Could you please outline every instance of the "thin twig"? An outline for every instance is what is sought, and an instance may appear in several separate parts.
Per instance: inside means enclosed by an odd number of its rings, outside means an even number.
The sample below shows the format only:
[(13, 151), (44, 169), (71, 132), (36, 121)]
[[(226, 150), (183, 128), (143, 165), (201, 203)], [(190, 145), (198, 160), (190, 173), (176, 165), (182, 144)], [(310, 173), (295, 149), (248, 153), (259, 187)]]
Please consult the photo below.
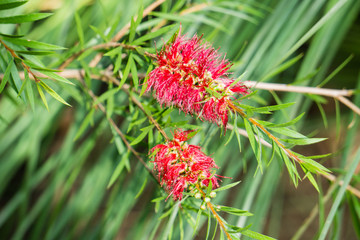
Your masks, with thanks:
[(267, 83), (252, 81), (243, 81), (244, 85), (250, 88), (254, 88), (258, 89), (267, 90), (290, 92), (302, 93), (307, 94), (312, 94), (331, 97), (336, 98), (340, 96), (352, 96), (354, 92), (353, 90), (348, 90), (344, 89), (342, 90), (313, 87), (301, 86), (297, 86), (284, 84), (274, 83)]
[(340, 95), (335, 98), (337, 99), (342, 103), (348, 107), (357, 114), (360, 115), (360, 108), (358, 107), (353, 103), (346, 98), (342, 96), (341, 97)]
[(22, 59), (15, 53), (15, 51), (8, 46), (0, 39), (0, 42), (5, 48), (12, 56), (14, 59), (18, 59), (22, 61), (21, 62), (22, 66), (26, 69), (28, 73), (30, 73), (33, 78), (37, 83), (41, 81), (40, 80), (34, 73), (34, 72), (31, 71), (30, 67), (26, 65)]
[[(134, 155), (144, 166), (149, 173), (151, 173), (154, 178), (158, 181), (158, 179), (157, 177), (151, 169), (151, 168), (147, 166), (146, 162), (142, 159), (140, 155), (130, 144), (127, 140), (125, 136), (122, 132), (117, 126), (116, 124), (111, 117), (108, 118), (108, 121), (115, 130), (125, 144), (126, 146)], [(90, 95), (94, 102), (97, 102), (97, 98), (91, 89), (87, 88), (87, 87), (83, 79), (79, 80), (81, 81), (83, 85), (87, 90), (89, 95)], [(106, 117), (107, 111), (106, 113), (106, 108), (100, 103), (98, 103), (97, 106), (104, 114)]]
[(146, 112), (140, 101), (137, 100), (134, 96), (130, 95), (131, 100), (140, 108), (140, 110), (144, 112), (144, 113), (147, 117), (155, 126), (165, 139), (168, 142), (170, 142), (170, 140), (169, 138), (156, 120), (150, 115)]
[(234, 105), (231, 101), (228, 101), (229, 106), (236, 112), (240, 114), (244, 119), (246, 119), (250, 122), (256, 127), (257, 127), (263, 132), (278, 145), (278, 147), (282, 149), (286, 154), (288, 156), (293, 159), (299, 163), (300, 163), (304, 162), (290, 150), (283, 145), (278, 139), (265, 128), (260, 124), (255, 120), (257, 119), (247, 117), (243, 110)]
[[(78, 69), (67, 69), (57, 74), (66, 78), (70, 78), (80, 80), (82, 80), (82, 76), (86, 72), (83, 70), (79, 71)], [(112, 72), (103, 72), (102, 75), (91, 75), (91, 78), (114, 83), (115, 85), (119, 85), (120, 81), (116, 79), (116, 78), (112, 76)], [(325, 89), (327, 94), (332, 91), (331, 96), (341, 96), (336, 98), (344, 104), (345, 100), (344, 102), (345, 97), (340, 97), (343, 96), (349, 96), (349, 94), (353, 94), (353, 90), (343, 90)], [(352, 186), (347, 186), (347, 190), (352, 193), (360, 199), (360, 191)], [(328, 173), (326, 174), (320, 174), (332, 182), (335, 182), (336, 178), (333, 174)], [(272, 145), (263, 139), (260, 139), (261, 144), (267, 147), (272, 147)], [(246, 137), (249, 137), (246, 131), (242, 129), (238, 129), (239, 133), (240, 134)], [(128, 89), (131, 87), (127, 84), (122, 85), (122, 89)], [(290, 91), (297, 92), (296, 86), (291, 86)], [(20, 79), (24, 79), (24, 72), (19, 72)], [(228, 123), (227, 128), (231, 130), (233, 129), (233, 125), (229, 124)], [(271, 89), (275, 91), (277, 90), (276, 86), (277, 84), (273, 84), (274, 89)], [(321, 90), (315, 94), (322, 95)], [(3, 74), (0, 74), (0, 78), (3, 79)], [(356, 113), (360, 115), (360, 111), (359, 113), (355, 111)], [(254, 86), (255, 87), (259, 86), (259, 84)], [(330, 96), (329, 94), (325, 96)], [(258, 140), (258, 137), (255, 138)], [(341, 185), (341, 182), (338, 183)], [(347, 106), (349, 106), (349, 102), (348, 104)]]
[[(351, 96), (354, 94), (354, 90), (350, 89), (344, 89), (340, 90), (336, 89), (321, 88), (315, 87), (309, 87), (297, 86), (275, 83), (260, 83), (253, 81), (245, 81), (244, 83), (247, 87), (265, 90), (281, 91), (290, 92), (305, 93), (318, 95), (323, 96), (336, 98), (340, 98), (339, 101), (353, 110), (360, 115), (360, 112), (356, 111), (357, 106), (349, 107), (355, 104), (349, 103), (344, 103), (349, 99), (344, 98), (347, 96)], [(57, 73), (57, 74), (66, 78), (72, 78), (79, 79), (80, 75), (79, 74), (79, 69), (66, 69), (61, 72)], [(109, 43), (93, 46), (99, 48), (97, 49), (103, 48), (121, 46), (125, 48), (136, 48), (133, 46), (120, 43)], [(99, 75), (93, 75), (98, 79), (103, 76), (109, 77), (113, 75), (112, 71), (104, 71)], [(19, 72), (20, 78), (23, 78), (23, 72)], [(146, 77), (140, 74), (139, 74), (139, 77)], [(1, 78), (4, 75), (0, 75)]]
[[(330, 173), (318, 173), (322, 176), (327, 179), (331, 182), (335, 183), (337, 182), (341, 187), (343, 184), (343, 180), (337, 181), (338, 179), (337, 177)], [(349, 185), (346, 188), (346, 189), (358, 198), (360, 199), (360, 190)], [(262, 145), (267, 147), (270, 148), (273, 146), (265, 140), (261, 138), (260, 137), (260, 142)], [(243, 129), (239, 128), (238, 129), (239, 134), (248, 138), (249, 138), (247, 131)], [(226, 129), (233, 130), (234, 127), (230, 124), (228, 124)], [(257, 142), (259, 138), (256, 134), (255, 137), (255, 138)], [(290, 157), (291, 157), (286, 151), (285, 153)]]
[[(211, 202), (207, 202), (207, 206), (209, 207), (215, 218), (216, 218), (224, 232), (225, 232), (226, 235), (228, 240), (232, 240), (232, 239), (230, 235), (227, 231), (224, 224), (219, 215), (218, 215)], [(201, 194), (203, 199), (205, 199), (206, 195), (204, 191), (200, 188), (199, 184), (196, 184), (196, 187)]]

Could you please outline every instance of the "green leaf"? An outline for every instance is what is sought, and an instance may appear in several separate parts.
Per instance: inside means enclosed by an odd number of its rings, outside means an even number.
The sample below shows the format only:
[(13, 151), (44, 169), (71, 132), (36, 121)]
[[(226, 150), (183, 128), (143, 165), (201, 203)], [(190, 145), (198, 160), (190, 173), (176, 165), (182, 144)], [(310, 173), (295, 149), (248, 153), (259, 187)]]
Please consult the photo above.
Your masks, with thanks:
[(24, 4), (28, 2), (28, 0), (1, 0), (0, 3), (0, 10), (3, 10), (15, 8)]
[(113, 72), (114, 74), (118, 72), (121, 66), (122, 60), (122, 49), (121, 47), (117, 57), (116, 58), (114, 67)]
[(260, 154), (258, 151), (255, 137), (253, 130), (253, 129), (250, 124), (248, 120), (244, 118), (243, 121), (244, 119), (245, 128), (248, 134), (248, 138), (253, 151), (259, 164), (260, 164), (259, 166), (261, 166), (261, 160), (259, 157), (259, 153)]
[(223, 191), (231, 188), (234, 187), (240, 183), (242, 181), (237, 181), (239, 182), (231, 183), (229, 184), (219, 188), (212, 190), (215, 192)]
[(251, 226), (245, 226), (247, 227), (243, 228), (236, 226), (226, 223), (227, 231), (229, 233), (241, 233), (250, 227)]
[(49, 111), (48, 104), (44, 94), (39, 84), (36, 84), (38, 92), (47, 110)]
[(100, 96), (93, 102), (93, 106), (94, 106), (102, 102), (103, 102), (108, 99), (120, 91), (119, 90), (118, 88), (114, 88), (116, 89), (112, 89), (107, 91)]
[(127, 78), (129, 73), (130, 73), (130, 69), (131, 69), (133, 64), (135, 64), (133, 59), (133, 55), (134, 54), (130, 53), (127, 64), (124, 71), (121, 81), (118, 87), (120, 89), (123, 85), (125, 82)]
[(336, 124), (336, 137), (337, 141), (339, 141), (341, 126), (341, 114), (340, 110), (339, 101), (336, 99), (334, 100), (335, 102)]
[(150, 64), (147, 70), (146, 76), (143, 82), (141, 91), (140, 93), (140, 97), (144, 94), (147, 89), (147, 85), (148, 86), (147, 82), (149, 78), (149, 74), (152, 70), (153, 69), (153, 65)]
[(0, 36), (1, 36), (9, 38), (21, 38), (25, 36), (23, 35), (19, 35), (5, 34), (0, 32)]
[(14, 62), (11, 58), (11, 60), (8, 64), (5, 71), (4, 75), (1, 81), (0, 88), (0, 92), (1, 94), (4, 88), (5, 88), (6, 84), (8, 81), (10, 77), (11, 69), (14, 63)]
[(305, 167), (308, 170), (313, 173), (321, 173), (326, 174), (331, 171), (328, 170), (328, 169), (319, 163), (311, 159), (304, 157), (302, 157), (297, 154), (296, 154), (302, 161), (301, 165)]
[(265, 126), (273, 128), (282, 127), (286, 127), (295, 125), (300, 119), (304, 116), (305, 112), (301, 114), (292, 120), (285, 123), (276, 124), (268, 122), (257, 120), (264, 125), (267, 125)]
[(54, 98), (58, 101), (68, 106), (72, 106), (69, 104), (61, 97), (52, 89), (46, 84), (44, 82), (40, 82), (40, 84), (44, 89), (47, 92)]
[(122, 49), (124, 47), (120, 46), (115, 48), (114, 48), (104, 54), (104, 56), (114, 57), (116, 55), (121, 55)]
[(74, 85), (76, 84), (73, 83), (67, 79), (53, 72), (46, 71), (40, 70), (39, 70), (41, 73), (57, 81), (59, 81), (67, 84)]
[(105, 35), (103, 32), (103, 31), (96, 27), (92, 25), (89, 25), (90, 28), (97, 34), (106, 42), (108, 42), (109, 39)]
[(237, 101), (240, 101), (244, 99), (248, 99), (253, 96), (256, 96), (258, 94), (259, 90), (256, 90), (252, 91), (252, 92), (237, 99)]
[(328, 215), (324, 225), (322, 228), (318, 239), (320, 240), (324, 240), (332, 224), (334, 218), (340, 206), (343, 201), (343, 198), (346, 191), (347, 186), (349, 185), (352, 178), (355, 174), (356, 169), (360, 162), (360, 148), (358, 148), (356, 154), (354, 158), (349, 166), (348, 170), (344, 177), (343, 182), (339, 190), (337, 191), (335, 199), (331, 208)]
[(22, 84), (19, 92), (18, 93), (17, 97), (19, 97), (24, 90), (26, 85), (28, 82), (29, 80), (30, 82), (29, 75), (26, 69), (24, 69), (24, 73), (25, 79)]
[(74, 139), (72, 140), (75, 141), (80, 137), (91, 122), (93, 122), (93, 117), (95, 110), (93, 107), (89, 113), (88, 113), (84, 119), (75, 135)]
[(54, 54), (54, 52), (52, 51), (14, 51), (17, 53), (23, 55), (47, 55)]
[(23, 46), (36, 49), (47, 50), (62, 50), (66, 48), (63, 48), (63, 47), (46, 43), (30, 40), (14, 38), (5, 38), (3, 39), (14, 44)]
[(4, 17), (0, 18), (0, 24), (14, 24), (18, 23), (31, 22), (43, 19), (48, 17), (52, 15), (52, 13), (29, 13), (31, 14), (12, 16), (8, 17)]
[(344, 60), (345, 61), (341, 63), (334, 71), (329, 74), (329, 76), (324, 79), (317, 87), (321, 87), (325, 85), (328, 82), (339, 72), (351, 61), (354, 56), (352, 53), (348, 58)]
[(175, 26), (175, 24), (174, 24), (162, 28), (154, 32), (151, 32), (135, 40), (132, 44), (134, 45), (138, 45), (148, 40), (153, 39), (161, 35), (162, 35), (167, 32)]
[(277, 105), (269, 106), (257, 108), (252, 109), (253, 112), (264, 113), (268, 113), (272, 111), (280, 110), (288, 107), (294, 104), (295, 103), (284, 103), (286, 104), (281, 104)]
[(151, 200), (151, 202), (156, 203), (156, 202), (160, 202), (164, 201), (166, 197), (164, 196), (162, 196)]
[(360, 239), (360, 207), (359, 200), (353, 195), (349, 193), (346, 194), (346, 195), (350, 213), (351, 215), (352, 222), (358, 239)]
[[(211, 227), (211, 213), (209, 207), (208, 210), (208, 222), (206, 236), (205, 240), (208, 240), (210, 235)], [(181, 239), (183, 239), (182, 237)]]
[(133, 63), (132, 65), (131, 63), (130, 70), (131, 68), (132, 77), (134, 85), (135, 90), (138, 90), (139, 82), (137, 71), (137, 68), (135, 63)]
[(309, 172), (307, 172), (305, 176), (305, 177), (309, 179), (309, 180), (318, 192), (320, 193), (319, 187), (315, 179), (311, 173)]
[(304, 95), (308, 97), (317, 103), (323, 104), (327, 104), (327, 99), (321, 96), (312, 94), (306, 94)]
[(268, 129), (272, 131), (280, 134), (286, 136), (294, 138), (306, 138), (306, 136), (302, 135), (302, 134), (295, 131), (291, 129), (283, 127), (279, 127), (273, 128), (269, 127)]
[(303, 55), (302, 53), (297, 56), (287, 61), (276, 68), (269, 73), (260, 80), (259, 82), (262, 82), (267, 80), (279, 74), (284, 71), (290, 67), (303, 57)]
[(147, 179), (146, 177), (139, 191), (135, 197), (136, 200), (142, 193), (146, 186), (147, 180)]
[[(34, 96), (32, 84), (30, 80), (28, 80), (28, 82), (26, 86), (25, 93), (30, 105), (31, 108), (34, 112), (35, 108), (35, 98)], [(25, 70), (24, 73), (26, 73), (25, 77), (28, 78), (28, 74)]]
[(298, 184), (298, 179), (300, 178), (298, 174), (297, 170), (293, 163), (286, 154), (284, 150), (280, 148), (279, 147), (280, 155), (282, 158), (288, 171), (290, 177), (293, 182), (293, 183), (296, 187)]
[(221, 99), (222, 97), (223, 96), (219, 93), (218, 92), (206, 87), (204, 87), (207, 92), (211, 95), (217, 98), (217, 99)]
[(143, 5), (141, 5), (138, 12), (136, 21), (134, 21), (132, 17), (131, 22), (129, 37), (129, 41), (130, 43), (133, 42), (135, 36), (136, 30), (136, 29), (139, 25), (141, 22), (143, 14)]
[(187, 14), (186, 16), (176, 15), (178, 14), (163, 13), (157, 12), (153, 12), (149, 15), (152, 15), (165, 19), (178, 22), (186, 22), (190, 23), (197, 22), (203, 23), (212, 27), (216, 29), (219, 29), (226, 32), (230, 33), (228, 29), (218, 21), (216, 21), (203, 15)]
[(242, 234), (249, 237), (253, 239), (262, 240), (276, 240), (276, 239), (259, 233), (252, 231), (248, 229), (240, 233)]
[(274, 158), (275, 154), (275, 152), (278, 152), (275, 150), (278, 150), (278, 148), (275, 142), (273, 141), (271, 141), (272, 147), (272, 151), (270, 159), (268, 163), (269, 166)]
[(310, 159), (314, 159), (325, 158), (332, 155), (332, 153), (328, 153), (328, 154), (317, 155), (302, 157), (303, 158)]
[(218, 206), (220, 209), (220, 210), (228, 213), (233, 215), (240, 216), (252, 216), (253, 214), (247, 211), (238, 209), (236, 208), (225, 206), (218, 205)]
[(135, 24), (134, 17), (131, 17), (130, 23), (130, 27), (129, 32), (130, 30), (129, 35), (129, 43), (132, 43), (133, 39), (134, 41), (136, 26), (135, 28)]
[(320, 142), (325, 140), (328, 138), (301, 138), (299, 139), (279, 139), (282, 141), (286, 143), (297, 145), (308, 145)]
[(135, 145), (142, 141), (147, 135), (151, 129), (152, 130), (154, 127), (154, 125), (152, 125), (141, 129), (142, 131), (142, 133), (129, 144), (131, 145)]
[(246, 20), (252, 23), (257, 24), (258, 22), (255, 18), (251, 17), (250, 16), (246, 14), (241, 11), (237, 11), (226, 8), (212, 6), (208, 6), (207, 9), (211, 11), (222, 13), (225, 16), (233, 16), (242, 19)]
[(192, 237), (193, 238), (197, 232), (196, 230), (198, 229), (200, 223), (200, 219), (202, 214), (202, 210), (200, 208), (198, 211), (195, 225)]
[[(122, 156), (120, 161), (116, 167), (113, 173), (110, 178), (109, 182), (107, 186), (107, 188), (110, 188), (115, 182), (118, 178), (122, 172), (126, 164), (129, 160), (130, 151), (126, 151), (128, 152)], [(146, 184), (146, 178), (145, 180), (145, 186)], [(137, 198), (136, 196), (135, 198)]]
[(81, 18), (79, 16), (78, 12), (75, 12), (75, 17), (76, 27), (80, 43), (81, 48), (85, 47), (84, 46), (84, 31), (83, 33)]
[(324, 109), (320, 103), (316, 102), (317, 105), (321, 115), (323, 122), (325, 128), (327, 129), (328, 127), (328, 123), (326, 114)]
[(142, 118), (130, 123), (129, 126), (128, 130), (126, 131), (128, 132), (135, 126), (140, 125), (149, 118), (146, 117), (144, 117)]

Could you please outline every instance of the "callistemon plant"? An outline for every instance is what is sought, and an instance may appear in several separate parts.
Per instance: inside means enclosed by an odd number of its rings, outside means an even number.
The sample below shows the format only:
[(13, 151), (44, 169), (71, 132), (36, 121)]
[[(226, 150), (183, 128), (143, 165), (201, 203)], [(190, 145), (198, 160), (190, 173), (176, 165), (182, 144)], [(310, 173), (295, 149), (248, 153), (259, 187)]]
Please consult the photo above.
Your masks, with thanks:
[(174, 200), (182, 200), (183, 192), (189, 190), (195, 190), (192, 192), (196, 192), (207, 187), (211, 181), (213, 188), (218, 188), (218, 175), (215, 175), (213, 168), (218, 168), (213, 159), (202, 152), (199, 146), (191, 145), (186, 142), (189, 138), (189, 133), (193, 131), (182, 131), (175, 131), (173, 139), (165, 144), (160, 144), (151, 149), (154, 165), (154, 170), (158, 173), (159, 181), (169, 194), (168, 197), (172, 196)]
[(157, 53), (157, 66), (149, 75), (147, 91), (155, 90), (155, 96), (157, 100), (161, 105), (172, 106), (176, 106), (186, 113), (194, 114), (198, 117), (216, 123), (221, 123), (226, 127), (228, 120), (228, 114), (229, 110), (234, 111), (229, 106), (230, 101), (238, 94), (244, 95), (248, 93), (248, 89), (243, 84), (227, 77), (231, 64), (208, 43), (201, 40), (201, 37), (193, 36), (190, 40), (180, 33), (181, 29), (172, 41), (164, 46), (161, 51)]

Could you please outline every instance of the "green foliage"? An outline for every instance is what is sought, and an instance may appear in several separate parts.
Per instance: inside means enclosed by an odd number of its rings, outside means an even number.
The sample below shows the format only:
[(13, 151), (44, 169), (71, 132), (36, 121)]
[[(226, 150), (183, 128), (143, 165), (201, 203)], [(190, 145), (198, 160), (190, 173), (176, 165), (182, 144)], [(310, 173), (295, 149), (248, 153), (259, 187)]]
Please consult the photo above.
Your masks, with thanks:
[[(347, 50), (347, 42), (359, 42), (354, 31), (359, 23), (356, 19), (360, 11), (360, 4), (358, 0), (298, 1), (165, 1), (157, 8), (147, 11), (148, 6), (156, 1), (76, 1), (64, 0), (61, 7), (39, 12), (46, 1), (2, 0), (0, 4), (0, 70), (1, 74), (0, 97), (0, 235), (7, 239), (114, 239), (120, 237), (126, 239), (227, 239), (273, 239), (281, 236), (310, 239), (315, 237), (341, 239), (345, 236), (358, 237), (360, 209), (358, 196), (347, 187), (356, 185), (360, 178), (355, 170), (359, 162), (359, 149), (355, 157), (351, 154), (356, 147), (359, 116), (340, 105), (340, 99), (334, 101), (323, 96), (290, 92), (278, 95), (254, 88), (250, 94), (240, 98), (234, 104), (229, 127), (226, 131), (213, 124), (199, 120), (196, 116), (186, 115), (176, 109), (160, 106), (147, 91), (147, 76), (156, 66), (153, 56), (166, 43), (171, 43), (179, 32), (179, 25), (188, 38), (196, 33), (211, 43), (235, 63), (232, 68), (236, 82), (248, 80), (315, 87), (357, 88), (354, 94), (360, 93), (360, 82), (354, 74), (358, 74), (358, 43)], [(224, 177), (216, 190), (209, 184), (198, 200), (194, 189), (185, 193), (182, 201), (174, 202), (159, 184), (157, 173), (150, 173), (154, 163), (148, 160), (150, 148), (165, 142), (159, 127), (171, 138), (175, 128), (194, 130), (188, 143), (197, 145), (214, 158), (219, 168), (216, 173)], [(287, 222), (289, 191), (284, 183), (289, 181), (300, 188), (312, 185), (306, 192), (319, 197), (319, 227), (316, 235), (307, 229), (314, 217), (298, 216), (308, 220), (301, 225)], [(296, 202), (308, 215), (315, 204), (308, 203)], [(342, 219), (351, 217), (352, 230), (342, 223)], [(331, 187), (325, 190), (323, 180), (332, 178)], [(221, 94), (207, 88), (207, 92), (221, 99)], [(359, 94), (352, 101), (359, 107)], [(331, 207), (328, 214), (323, 210)], [(348, 205), (349, 213), (343, 210)], [(211, 200), (208, 206), (206, 198)]]

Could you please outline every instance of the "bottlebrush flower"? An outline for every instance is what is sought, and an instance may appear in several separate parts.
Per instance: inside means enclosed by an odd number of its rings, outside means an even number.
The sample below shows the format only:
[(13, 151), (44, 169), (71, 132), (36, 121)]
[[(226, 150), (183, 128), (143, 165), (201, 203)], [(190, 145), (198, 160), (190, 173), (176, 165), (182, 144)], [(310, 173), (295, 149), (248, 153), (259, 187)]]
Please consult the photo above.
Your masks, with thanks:
[(158, 174), (159, 180), (161, 184), (169, 193), (169, 198), (172, 194), (173, 200), (181, 200), (183, 192), (192, 188), (196, 188), (197, 185), (203, 188), (207, 187), (211, 180), (213, 188), (217, 188), (219, 186), (217, 177), (211, 171), (212, 168), (218, 168), (213, 159), (202, 152), (199, 146), (186, 144), (186, 140), (188, 140), (188, 134), (192, 131), (175, 131), (173, 140), (168, 142), (165, 144), (160, 144), (151, 149), (153, 154), (154, 169)]
[(149, 75), (147, 91), (155, 90), (155, 97), (160, 104), (169, 107), (178, 107), (187, 114), (196, 114), (199, 118), (218, 123), (222, 122), (225, 128), (228, 121), (229, 103), (236, 93), (244, 95), (248, 93), (248, 88), (241, 83), (233, 84), (234, 80), (227, 77), (231, 64), (226, 60), (209, 44), (201, 40), (201, 37), (194, 36), (190, 39), (186, 39), (184, 35), (180, 35), (180, 29), (179, 32), (171, 43), (165, 45), (161, 51), (157, 53), (157, 66)]

